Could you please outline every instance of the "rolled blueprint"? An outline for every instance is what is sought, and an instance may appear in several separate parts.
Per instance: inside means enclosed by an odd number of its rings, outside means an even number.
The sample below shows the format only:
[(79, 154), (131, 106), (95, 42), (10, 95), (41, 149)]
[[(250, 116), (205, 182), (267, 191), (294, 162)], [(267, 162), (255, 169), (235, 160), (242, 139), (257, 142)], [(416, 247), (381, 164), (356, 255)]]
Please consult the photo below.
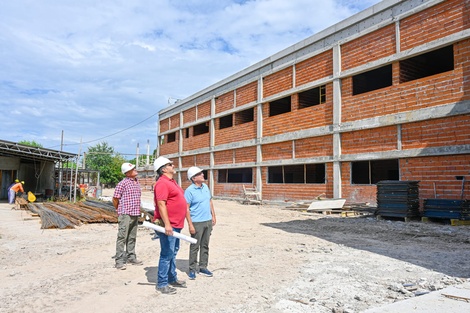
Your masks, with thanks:
[[(173, 232), (173, 236), (179, 239), (180, 239), (184, 240), (193, 244), (195, 244), (197, 243), (197, 239), (193, 238), (177, 232)], [(165, 233), (165, 228), (146, 221), (144, 221), (142, 225), (148, 228), (150, 228), (162, 233)]]

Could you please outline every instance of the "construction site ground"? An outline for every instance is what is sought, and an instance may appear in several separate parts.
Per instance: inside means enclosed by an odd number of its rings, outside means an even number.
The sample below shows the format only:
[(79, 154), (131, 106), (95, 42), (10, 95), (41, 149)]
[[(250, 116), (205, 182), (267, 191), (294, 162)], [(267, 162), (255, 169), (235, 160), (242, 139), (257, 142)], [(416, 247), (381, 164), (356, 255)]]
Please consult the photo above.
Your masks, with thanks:
[[(215, 200), (217, 223), (211, 236), (209, 268), (214, 274), (213, 278), (199, 276), (193, 281), (187, 279), (189, 243), (182, 241), (177, 258), (178, 278), (187, 281), (187, 289), (178, 289), (177, 295), (161, 295), (154, 290), (160, 249), (158, 240), (152, 241), (153, 230), (139, 226), (136, 253), (143, 262), (142, 266), (128, 266), (125, 271), (114, 269), (114, 260), (117, 223), (84, 224), (73, 229), (41, 229), (40, 219), (23, 210), (12, 210), (13, 206), (4, 202), (0, 204), (0, 312), (249, 312), (470, 312), (470, 226), (453, 226), (442, 223), (377, 219), (372, 216), (342, 216), (338, 214), (319, 214), (270, 205), (244, 205), (235, 201)], [(142, 200), (152, 201), (152, 193), (146, 190)], [(112, 190), (105, 189), (102, 196), (112, 196)], [(181, 233), (188, 235), (187, 226)]]

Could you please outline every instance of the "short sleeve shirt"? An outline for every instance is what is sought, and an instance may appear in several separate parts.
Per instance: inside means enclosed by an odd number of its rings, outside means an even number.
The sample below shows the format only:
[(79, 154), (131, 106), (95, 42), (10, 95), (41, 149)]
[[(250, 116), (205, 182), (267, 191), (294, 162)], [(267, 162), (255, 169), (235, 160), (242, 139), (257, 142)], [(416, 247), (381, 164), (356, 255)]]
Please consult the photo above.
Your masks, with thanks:
[(211, 200), (211, 196), (209, 188), (204, 182), (199, 188), (196, 184), (191, 184), (185, 191), (185, 197), (187, 202), (190, 206), (190, 214), (192, 222), (203, 222), (210, 221), (212, 218), (210, 202)]
[(127, 177), (118, 183), (115, 189), (113, 197), (119, 199), (118, 211), (118, 215), (122, 215), (139, 216), (140, 214), (141, 196), (141, 192), (140, 185), (137, 179)]
[(174, 179), (171, 179), (164, 175), (162, 175), (157, 181), (154, 188), (154, 198), (156, 206), (154, 215), (154, 219), (157, 219), (161, 218), (158, 207), (158, 201), (166, 201), (166, 205), (169, 219), (172, 226), (174, 228), (182, 229), (184, 226), (184, 220), (186, 215), (187, 207), (186, 201), (184, 195), (184, 190), (178, 185)]

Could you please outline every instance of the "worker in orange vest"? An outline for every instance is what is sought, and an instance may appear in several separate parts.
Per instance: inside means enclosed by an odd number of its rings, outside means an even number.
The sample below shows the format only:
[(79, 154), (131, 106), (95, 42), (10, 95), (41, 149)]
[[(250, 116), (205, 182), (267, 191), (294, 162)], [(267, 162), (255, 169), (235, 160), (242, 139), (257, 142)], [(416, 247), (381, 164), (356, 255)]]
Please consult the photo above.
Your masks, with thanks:
[(24, 192), (23, 186), (24, 184), (24, 180), (13, 185), (9, 190), (9, 204), (13, 204), (15, 200), (17, 192)]

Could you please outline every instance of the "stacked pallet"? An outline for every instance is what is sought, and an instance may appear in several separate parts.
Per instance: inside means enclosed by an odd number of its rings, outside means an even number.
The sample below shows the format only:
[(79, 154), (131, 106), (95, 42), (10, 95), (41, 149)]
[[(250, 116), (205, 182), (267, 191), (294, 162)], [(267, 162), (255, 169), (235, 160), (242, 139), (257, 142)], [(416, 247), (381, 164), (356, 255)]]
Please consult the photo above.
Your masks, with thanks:
[(381, 181), (377, 183), (377, 215), (387, 217), (398, 217), (403, 218), (418, 217), (420, 216), (419, 207), (419, 187), (418, 185), (419, 181), (390, 181)]
[(467, 200), (443, 199), (424, 199), (424, 209), (423, 216), (430, 218), (447, 219), (470, 220), (470, 202)]

